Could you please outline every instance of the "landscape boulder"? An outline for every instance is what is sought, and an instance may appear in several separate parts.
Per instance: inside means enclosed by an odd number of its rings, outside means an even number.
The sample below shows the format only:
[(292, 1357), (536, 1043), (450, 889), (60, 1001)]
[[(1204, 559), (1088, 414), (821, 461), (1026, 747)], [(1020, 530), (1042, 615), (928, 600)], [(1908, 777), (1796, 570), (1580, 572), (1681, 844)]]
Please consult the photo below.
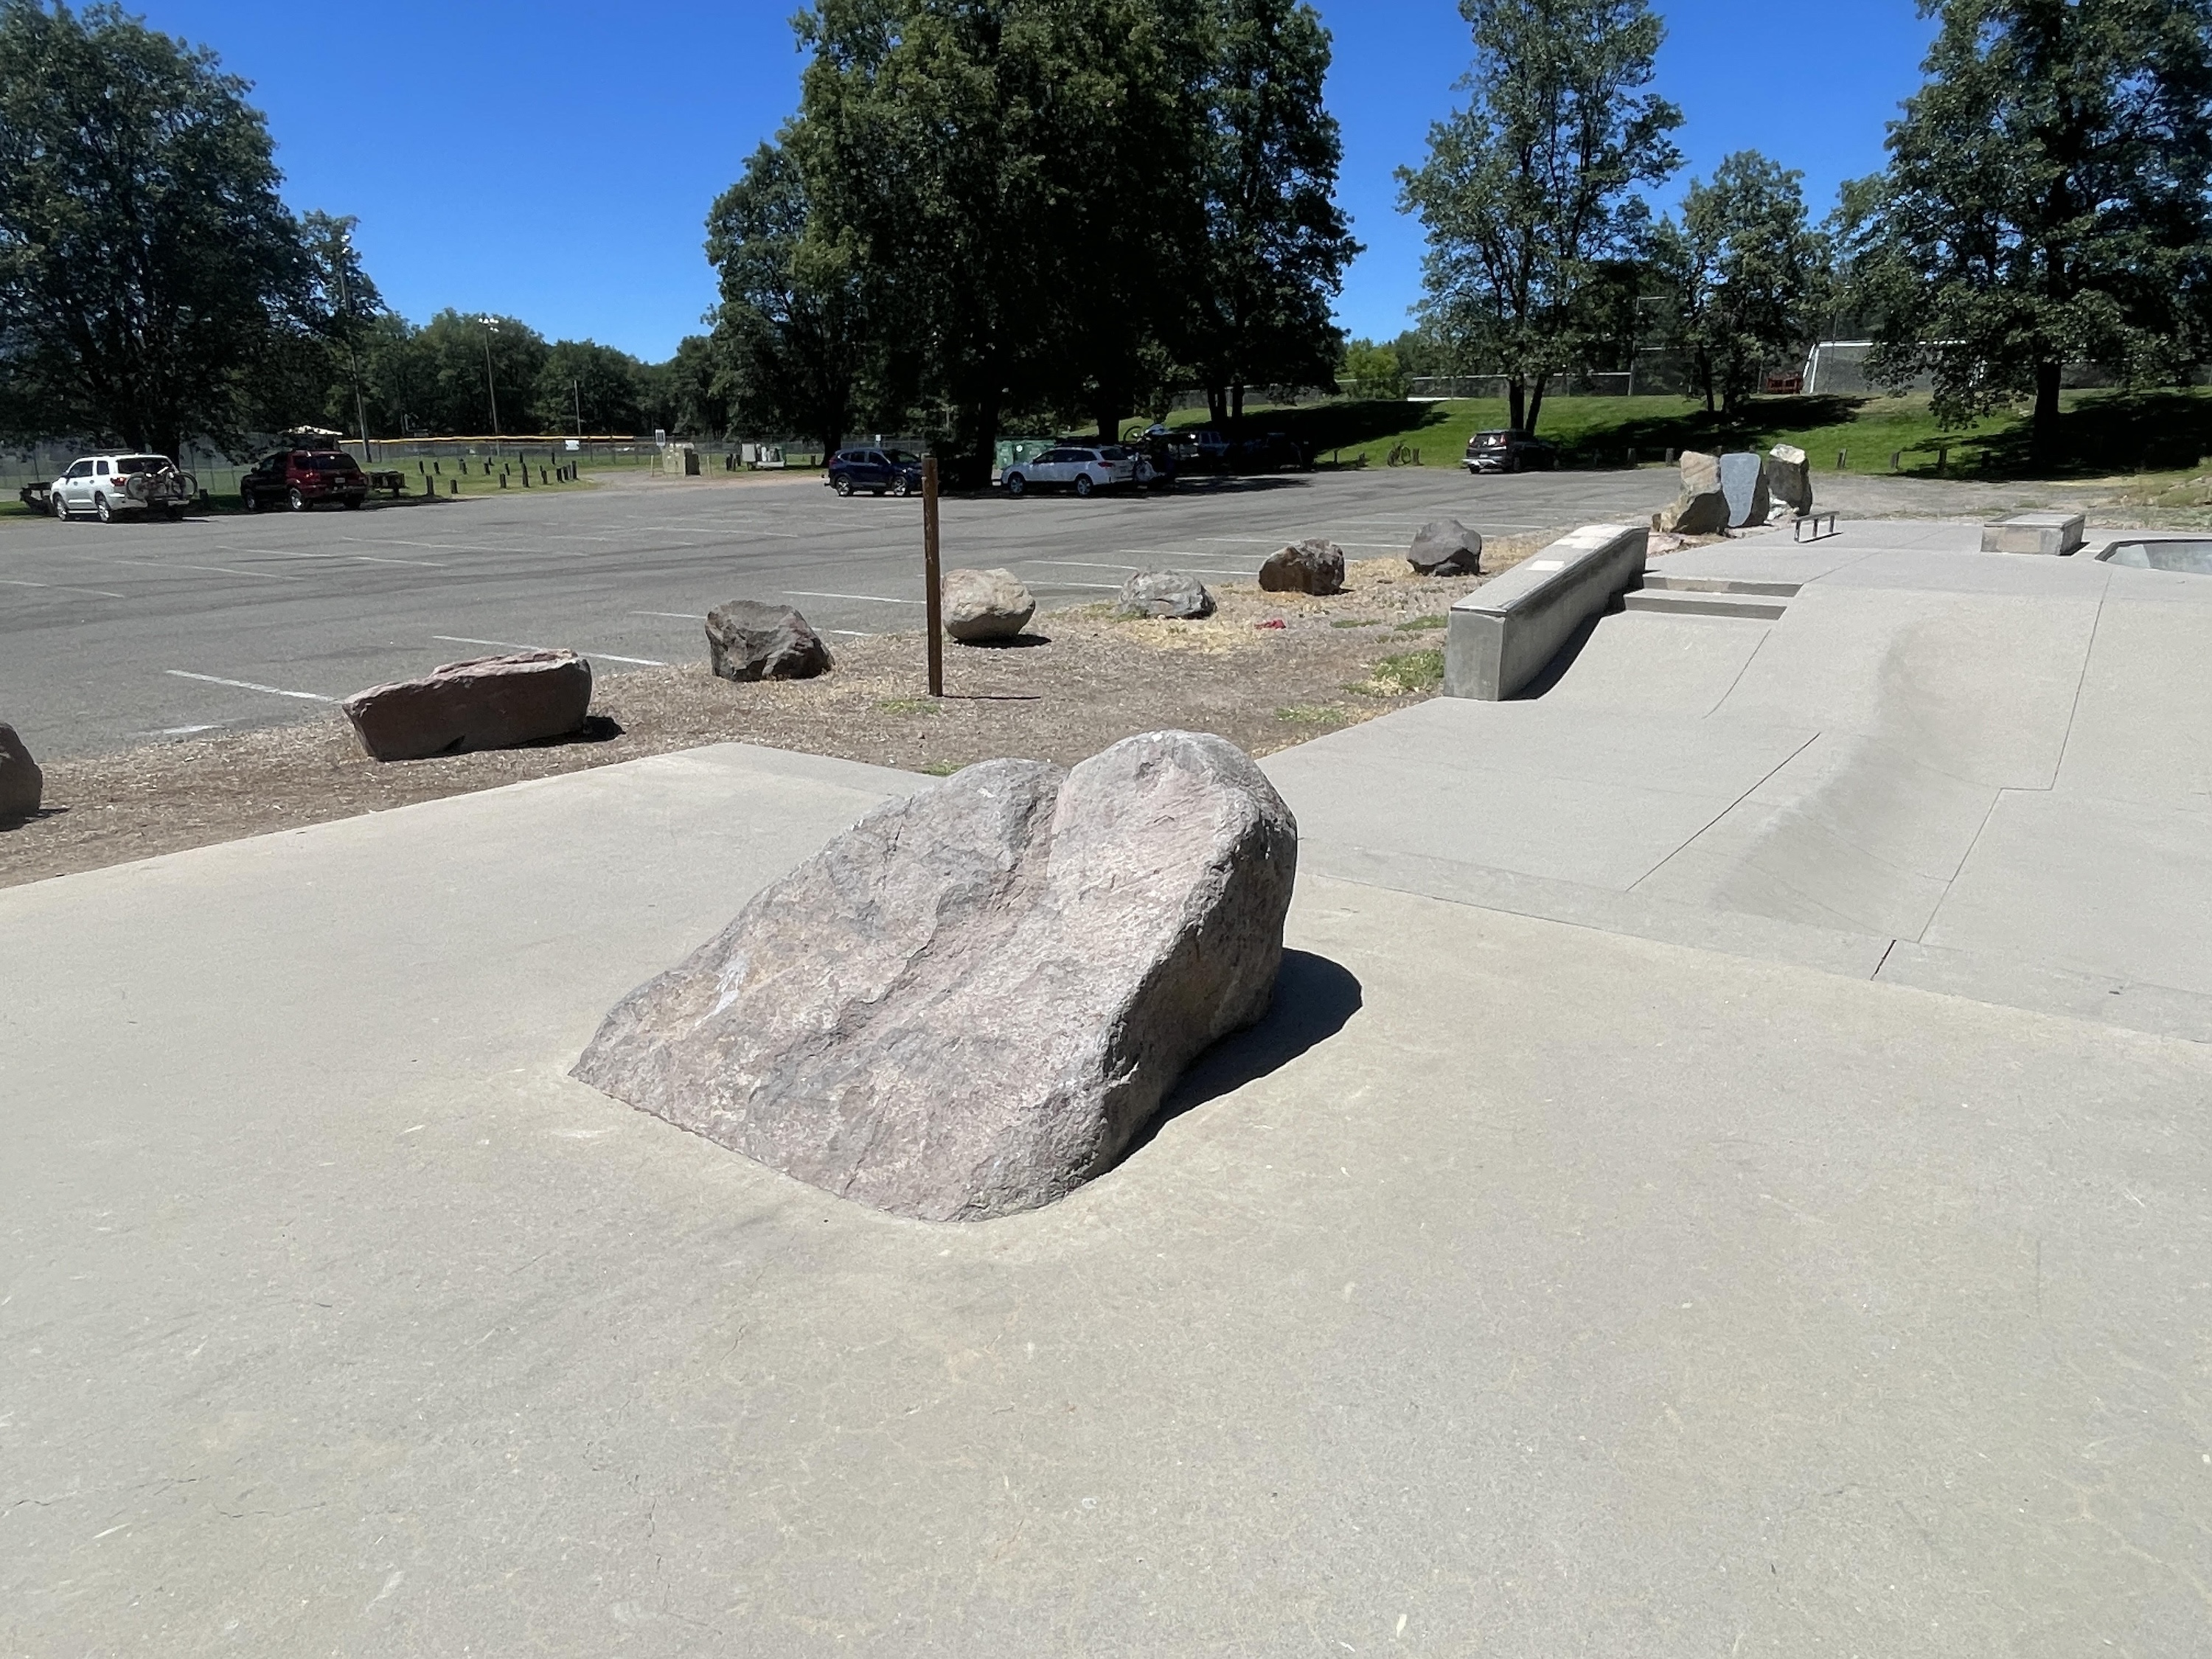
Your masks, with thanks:
[(1685, 537), (1722, 533), (1729, 526), (1728, 503), (1722, 489), (1720, 457), (1685, 450), (1680, 459), (1680, 492), (1675, 501), (1653, 515), (1651, 527), (1656, 531)]
[(0, 721), (0, 822), (28, 817), (40, 811), (44, 775), (11, 725)]
[(1022, 633), (1035, 612), (1036, 601), (1024, 585), (1010, 571), (1001, 568), (981, 570), (962, 568), (945, 573), (940, 586), (943, 626), (953, 640), (969, 643), (1015, 637)]
[(1327, 540), (1311, 538), (1290, 544), (1267, 557), (1259, 573), (1259, 586), (1271, 592), (1297, 592), (1322, 596), (1339, 593), (1344, 590), (1345, 558), (1342, 550)]
[(1720, 459), (1721, 484), (1728, 511), (1728, 526), (1737, 528), (1765, 524), (1769, 516), (1771, 500), (1764, 457), (1755, 453), (1725, 453)]
[(1217, 608), (1213, 595), (1195, 578), (1177, 571), (1144, 572), (1131, 575), (1121, 587), (1118, 609), (1122, 616), (1195, 620), (1211, 617)]
[(442, 665), (422, 678), (382, 684), (351, 695), (340, 704), (368, 754), (380, 761), (397, 761), (516, 745), (564, 735), (581, 726), (588, 713), (592, 680), (589, 663), (570, 650), (524, 652)]
[(1767, 452), (1765, 470), (1770, 492), (1776, 504), (1798, 517), (1812, 511), (1814, 497), (1808, 454), (1801, 447), (1778, 443)]
[(710, 611), (704, 620), (713, 673), (732, 681), (809, 678), (828, 672), (833, 662), (827, 647), (799, 611), (790, 607), (740, 599), (726, 602)]
[(1225, 738), (1165, 731), (1127, 738), (1066, 772), (1044, 762), (991, 760), (875, 811), (751, 900), (720, 935), (615, 1006), (573, 1070), (580, 1081), (802, 1181), (889, 1212), (927, 1220), (981, 1220), (1048, 1204), (1113, 1164), (1190, 1060), (1223, 1036), (1260, 1019), (1273, 995), (1297, 841), (1293, 817), (1255, 764)]
[(1479, 532), (1468, 529), (1455, 519), (1445, 518), (1428, 522), (1416, 534), (1407, 556), (1413, 571), (1426, 575), (1454, 576), (1479, 574), (1482, 540)]

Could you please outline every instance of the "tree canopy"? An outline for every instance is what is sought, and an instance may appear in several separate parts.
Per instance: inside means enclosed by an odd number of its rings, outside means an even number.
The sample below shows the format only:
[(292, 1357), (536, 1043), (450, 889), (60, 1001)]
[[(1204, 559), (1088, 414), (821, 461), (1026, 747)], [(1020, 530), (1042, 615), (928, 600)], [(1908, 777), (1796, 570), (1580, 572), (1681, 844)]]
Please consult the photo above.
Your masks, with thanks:
[(302, 340), (327, 331), (328, 322), (302, 228), (280, 199), (270, 137), (238, 78), (222, 73), (213, 53), (184, 46), (106, 3), (78, 12), (29, 0), (0, 0), (0, 429), (18, 440), (64, 431), (173, 452), (188, 434), (234, 442), (262, 417), (270, 383), (283, 384)]
[(2087, 359), (2135, 380), (2171, 379), (2205, 352), (2212, 256), (2212, 0), (1930, 0), (1942, 24), (1924, 66), (1929, 78), (1889, 131), (1887, 173), (1851, 191), (1850, 262), (1857, 303), (1880, 318), (1880, 348), (1869, 367), (1900, 381), (1920, 371), (1932, 375), (1937, 409), (1947, 419), (1974, 416), (2023, 393), (2033, 396), (2033, 445), (2040, 461), (2052, 461), (2063, 366)]
[(890, 424), (908, 411), (980, 465), (1010, 416), (1084, 411), (1107, 436), (1129, 411), (1163, 406), (1165, 389), (1194, 380), (1223, 392), (1261, 378), (1328, 379), (1340, 343), (1328, 307), (1353, 245), (1331, 199), (1339, 146), (1320, 97), (1328, 36), (1302, 0), (818, 0), (796, 20), (809, 58), (798, 116), (715, 205), (708, 239), (725, 293), (719, 328), (734, 409), (774, 411), (827, 438), (865, 407)]
[(1400, 172), (1403, 206), (1421, 217), (1428, 239), (1422, 312), (1425, 323), (1506, 377), (1511, 425), (1534, 431), (1548, 380), (1576, 363), (1603, 323), (1589, 313), (1595, 280), (1607, 261), (1642, 257), (1650, 213), (1637, 188), (1664, 181), (1680, 164), (1670, 135), (1683, 118), (1672, 104), (1649, 91), (1663, 27), (1643, 0), (1461, 0), (1476, 47), (1467, 107), (1432, 127), (1425, 165)]
[(1709, 182), (1692, 179), (1684, 198), (1682, 222), (1663, 222), (1655, 237), (1654, 273), (1674, 307), (1673, 336), (1710, 410), (1717, 400), (1731, 415), (1758, 386), (1765, 367), (1799, 355), (1811, 337), (1808, 316), (1824, 283), (1825, 256), (1822, 244), (1808, 226), (1797, 172), (1785, 169), (1754, 150), (1724, 157)]

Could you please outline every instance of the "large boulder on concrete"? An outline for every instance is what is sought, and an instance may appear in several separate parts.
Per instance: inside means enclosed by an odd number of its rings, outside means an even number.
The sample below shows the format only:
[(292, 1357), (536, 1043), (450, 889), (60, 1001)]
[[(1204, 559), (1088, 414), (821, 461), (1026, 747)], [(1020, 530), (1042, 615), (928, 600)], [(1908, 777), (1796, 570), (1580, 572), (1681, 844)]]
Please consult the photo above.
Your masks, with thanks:
[(522, 744), (568, 734), (582, 726), (588, 712), (592, 679), (589, 663), (570, 650), (524, 652), (442, 665), (422, 678), (380, 685), (349, 696), (340, 704), (368, 752), (379, 761), (398, 761)]
[(1686, 493), (1653, 515), (1651, 527), (1653, 531), (1676, 536), (1687, 537), (1719, 534), (1728, 527), (1728, 508), (1725, 498), (1717, 488), (1694, 494)]
[(1138, 573), (1129, 577), (1121, 590), (1118, 609), (1123, 616), (1194, 620), (1212, 617), (1217, 607), (1213, 595), (1196, 578), (1177, 571)]
[(42, 799), (43, 773), (12, 726), (0, 721), (0, 822), (27, 817), (40, 811)]
[(1814, 498), (1808, 457), (1801, 447), (1778, 443), (1771, 447), (1765, 457), (1765, 471), (1770, 493), (1775, 502), (1800, 517), (1812, 511)]
[(1455, 519), (1445, 518), (1428, 522), (1416, 534), (1407, 557), (1413, 570), (1425, 575), (1451, 576), (1480, 574), (1482, 538)]
[(704, 620), (713, 673), (732, 681), (808, 678), (830, 672), (833, 662), (828, 648), (799, 611), (790, 607), (742, 599), (726, 602), (710, 611)]
[(1332, 595), (1344, 591), (1345, 557), (1342, 550), (1327, 540), (1310, 538), (1288, 544), (1270, 556), (1263, 563), (1258, 576), (1261, 588), (1273, 592), (1297, 592), (1316, 595)]
[(1769, 517), (1771, 497), (1764, 457), (1755, 453), (1727, 453), (1720, 458), (1721, 484), (1728, 511), (1728, 526), (1735, 528), (1765, 524)]
[(1716, 454), (1684, 450), (1678, 459), (1681, 497), (1685, 499), (1721, 491), (1721, 458)]
[(1113, 1164), (1188, 1062), (1218, 1038), (1259, 1018), (1271, 1001), (1296, 866), (1296, 823), (1248, 757), (1219, 737), (1169, 731), (1127, 738), (1066, 772), (1041, 762), (989, 761), (873, 813), (751, 901), (716, 939), (617, 1005), (579, 1060), (573, 1075), (614, 1097), (815, 1186), (899, 1215), (930, 1220), (978, 1220), (1048, 1204)]
[(952, 639), (964, 642), (979, 642), (1014, 637), (1021, 634), (1035, 612), (1036, 601), (1024, 584), (1010, 571), (1001, 568), (982, 570), (963, 568), (946, 572), (941, 579), (940, 593), (943, 626)]

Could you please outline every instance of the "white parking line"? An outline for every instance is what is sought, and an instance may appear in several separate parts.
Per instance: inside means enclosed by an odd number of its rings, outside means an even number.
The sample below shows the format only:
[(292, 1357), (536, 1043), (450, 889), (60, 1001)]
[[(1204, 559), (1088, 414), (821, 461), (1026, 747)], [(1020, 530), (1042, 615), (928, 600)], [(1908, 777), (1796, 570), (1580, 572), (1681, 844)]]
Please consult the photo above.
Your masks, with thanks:
[(378, 556), (316, 553), (274, 549), (256, 549), (226, 547), (220, 550), (240, 551), (258, 556), (300, 559), (349, 562), (364, 562), (434, 568), (444, 568), (443, 565), (428, 562), (393, 558)]
[[(431, 639), (441, 642), (466, 643), (520, 651), (542, 651), (556, 648), (509, 641), (457, 636), (432, 635)], [(625, 656), (603, 651), (591, 650), (579, 653), (587, 656), (640, 665), (667, 666), (664, 661)]]
[(692, 621), (704, 621), (704, 615), (695, 613), (670, 613), (642, 611), (628, 613), (633, 616)]
[(0, 585), (12, 585), (125, 599), (128, 596), (105, 590), (93, 590), (58, 584), (53, 584), (16, 579), (0, 579)]
[(1060, 580), (1055, 579), (1040, 579), (1040, 585), (1052, 587), (1114, 592), (1121, 592), (1122, 584), (1102, 584)]
[(168, 670), (164, 672), (174, 677), (295, 699), (334, 702), (340, 699), (319, 694), (292, 690), (262, 684), (185, 671)]
[(836, 592), (827, 592), (800, 590), (781, 590), (787, 595), (798, 597), (817, 597), (870, 602), (920, 605), (925, 603), (922, 599), (915, 599)]
[(270, 573), (262, 573), (222, 567), (209, 567), (167, 561), (155, 562), (102, 557), (100, 562), (166, 570), (185, 569), (295, 582), (306, 579)]

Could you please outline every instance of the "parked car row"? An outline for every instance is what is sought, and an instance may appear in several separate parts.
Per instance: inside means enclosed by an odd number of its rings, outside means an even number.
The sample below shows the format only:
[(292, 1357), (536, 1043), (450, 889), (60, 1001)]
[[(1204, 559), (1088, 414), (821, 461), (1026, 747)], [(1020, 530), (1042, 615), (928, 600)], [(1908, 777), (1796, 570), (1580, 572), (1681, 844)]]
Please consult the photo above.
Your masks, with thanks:
[[(197, 479), (165, 455), (123, 453), (84, 457), (74, 462), (52, 482), (30, 484), (19, 492), (23, 501), (62, 520), (89, 516), (105, 523), (123, 516), (157, 514), (174, 520), (199, 496)], [(268, 455), (240, 478), (240, 495), (245, 509), (252, 513), (279, 507), (298, 511), (331, 501), (355, 510), (363, 505), (372, 479), (351, 457), (336, 450), (289, 449)], [(394, 474), (394, 489), (404, 485), (404, 477)]]

